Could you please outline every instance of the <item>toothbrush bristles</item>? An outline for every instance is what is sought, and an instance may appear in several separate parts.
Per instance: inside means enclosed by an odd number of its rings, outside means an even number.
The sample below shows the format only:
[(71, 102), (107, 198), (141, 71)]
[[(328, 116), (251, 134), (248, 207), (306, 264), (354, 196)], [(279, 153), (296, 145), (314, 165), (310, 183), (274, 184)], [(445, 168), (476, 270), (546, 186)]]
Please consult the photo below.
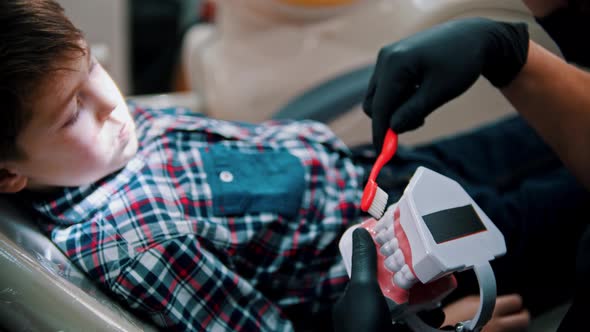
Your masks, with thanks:
[(383, 190), (377, 186), (375, 195), (371, 204), (368, 210), (368, 212), (372, 217), (376, 219), (380, 219), (384, 214), (387, 203), (388, 198), (388, 194)]

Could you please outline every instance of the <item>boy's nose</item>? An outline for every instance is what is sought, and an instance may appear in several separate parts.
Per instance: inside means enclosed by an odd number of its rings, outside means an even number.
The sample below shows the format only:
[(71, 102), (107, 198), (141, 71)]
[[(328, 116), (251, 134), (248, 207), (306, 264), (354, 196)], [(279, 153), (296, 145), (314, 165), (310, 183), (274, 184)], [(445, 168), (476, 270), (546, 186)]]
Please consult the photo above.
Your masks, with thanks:
[(100, 122), (104, 122), (110, 117), (111, 113), (115, 110), (116, 106), (115, 104), (107, 103), (102, 103), (104, 104), (97, 105), (96, 112), (97, 117)]
[(110, 116), (112, 112), (116, 109), (117, 105), (114, 98), (110, 98), (107, 94), (98, 93), (96, 96), (95, 105), (96, 115), (99, 121), (102, 122), (106, 121)]

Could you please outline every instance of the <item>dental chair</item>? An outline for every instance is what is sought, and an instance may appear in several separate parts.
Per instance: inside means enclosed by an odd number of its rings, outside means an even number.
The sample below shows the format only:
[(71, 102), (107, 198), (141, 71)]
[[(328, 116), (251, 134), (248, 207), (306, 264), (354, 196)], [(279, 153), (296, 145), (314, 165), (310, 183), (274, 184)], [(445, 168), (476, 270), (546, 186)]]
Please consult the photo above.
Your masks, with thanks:
[(0, 331), (22, 332), (45, 331), (115, 331), (119, 332), (158, 331), (152, 326), (131, 313), (102, 291), (81, 272), (71, 264), (61, 251), (40, 232), (35, 224), (36, 217), (8, 197), (0, 197)]
[[(183, 53), (194, 92), (181, 95), (167, 95), (132, 98), (137, 103), (149, 106), (182, 105), (214, 117), (238, 120), (257, 121), (273, 118), (311, 118), (329, 123), (348, 144), (370, 141), (370, 123), (358, 108), (371, 71), (371, 65), (380, 47), (426, 27), (452, 18), (477, 15), (510, 20), (523, 20), (531, 23), (531, 35), (544, 46), (557, 52), (557, 48), (532, 20), (518, 0), (367, 0), (362, 7), (358, 0), (339, 1), (346, 5), (336, 8), (325, 8), (312, 16), (304, 0), (283, 0), (277, 11), (266, 11), (263, 20), (252, 14), (255, 7), (232, 8), (229, 3), (240, 6), (265, 4), (263, 0), (219, 0), (218, 26), (210, 25), (196, 26), (187, 36)], [(155, 327), (130, 311), (100, 289), (75, 267), (36, 227), (34, 215), (7, 197), (0, 197), (0, 331), (157, 331)], [(445, 106), (454, 109), (440, 112), (444, 117), (436, 118), (436, 112), (417, 136), (405, 135), (401, 138), (405, 143), (424, 140), (493, 118), (510, 109), (496, 91), (484, 82), (479, 82), (468, 94)], [(388, 25), (362, 30), (368, 17), (377, 17)], [(262, 47), (249, 48), (277, 43), (265, 57)], [(285, 15), (289, 15), (288, 24), (275, 25), (285, 20)], [(339, 0), (324, 1), (335, 3)]]

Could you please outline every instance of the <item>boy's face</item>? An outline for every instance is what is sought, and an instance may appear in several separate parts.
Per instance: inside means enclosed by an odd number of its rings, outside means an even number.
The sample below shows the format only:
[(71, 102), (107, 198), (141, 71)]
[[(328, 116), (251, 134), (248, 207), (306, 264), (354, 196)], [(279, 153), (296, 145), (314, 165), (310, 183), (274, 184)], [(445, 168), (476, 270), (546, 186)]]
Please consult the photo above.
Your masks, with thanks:
[(135, 133), (135, 126), (123, 97), (118, 88), (109, 75), (88, 53), (84, 55), (62, 61), (59, 66), (68, 69), (55, 71), (45, 80), (33, 99), (31, 120), (19, 137), (17, 143), (25, 155), (25, 159), (8, 163), (5, 169), (26, 179), (26, 188), (33, 190), (41, 190), (58, 186), (75, 186), (89, 184), (123, 167), (135, 155), (137, 148), (137, 139)]

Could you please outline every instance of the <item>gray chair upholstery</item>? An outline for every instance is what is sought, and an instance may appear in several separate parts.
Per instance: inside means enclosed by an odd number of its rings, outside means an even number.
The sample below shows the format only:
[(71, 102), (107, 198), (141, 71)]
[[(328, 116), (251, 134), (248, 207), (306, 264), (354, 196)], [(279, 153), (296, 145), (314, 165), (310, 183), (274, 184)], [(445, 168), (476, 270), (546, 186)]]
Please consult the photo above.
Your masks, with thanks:
[(0, 329), (7, 331), (117, 331), (125, 332), (157, 331), (152, 325), (139, 319), (105, 294), (70, 262), (56, 246), (45, 236), (41, 233), (35, 223), (36, 217), (7, 197), (0, 196), (0, 271)]

